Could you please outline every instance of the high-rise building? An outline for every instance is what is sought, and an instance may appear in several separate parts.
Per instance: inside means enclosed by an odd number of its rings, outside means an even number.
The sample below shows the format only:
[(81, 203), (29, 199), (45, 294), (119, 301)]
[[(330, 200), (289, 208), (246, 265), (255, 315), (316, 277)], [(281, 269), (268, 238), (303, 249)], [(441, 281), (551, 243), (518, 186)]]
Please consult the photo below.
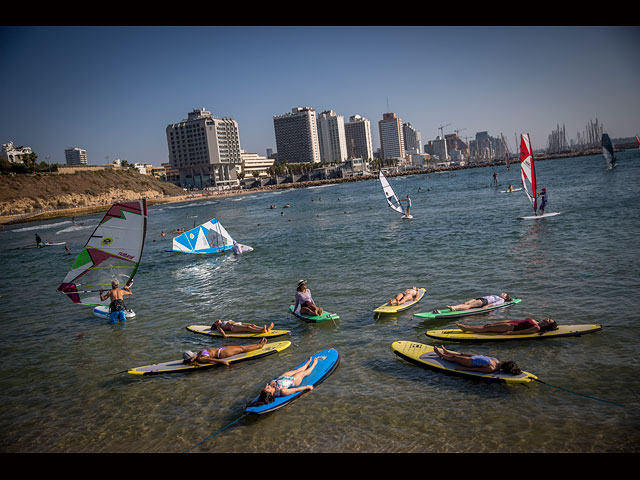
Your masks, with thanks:
[(179, 172), (181, 186), (198, 188), (238, 184), (236, 166), (242, 165), (238, 124), (231, 118), (216, 118), (204, 109), (195, 109), (188, 114), (188, 118), (166, 127), (170, 166)]
[(405, 153), (417, 154), (421, 153), (421, 134), (409, 123), (404, 123), (402, 126), (403, 132)]
[(404, 144), (401, 119), (397, 117), (395, 113), (384, 113), (382, 120), (378, 122), (382, 154), (382, 158), (404, 158)]
[(373, 151), (371, 134), (370, 121), (359, 115), (352, 115), (348, 122), (344, 124), (348, 158), (360, 158), (367, 160), (374, 158)]
[(65, 159), (67, 165), (87, 165), (88, 163), (86, 150), (76, 147), (70, 148), (65, 149)]
[(273, 117), (278, 160), (289, 163), (319, 163), (321, 160), (317, 124), (317, 118), (315, 110), (309, 107), (296, 107), (289, 113)]
[(344, 117), (331, 110), (327, 110), (319, 114), (318, 119), (318, 138), (320, 149), (320, 154), (322, 162), (337, 163), (343, 163), (347, 158), (347, 148), (345, 136)]

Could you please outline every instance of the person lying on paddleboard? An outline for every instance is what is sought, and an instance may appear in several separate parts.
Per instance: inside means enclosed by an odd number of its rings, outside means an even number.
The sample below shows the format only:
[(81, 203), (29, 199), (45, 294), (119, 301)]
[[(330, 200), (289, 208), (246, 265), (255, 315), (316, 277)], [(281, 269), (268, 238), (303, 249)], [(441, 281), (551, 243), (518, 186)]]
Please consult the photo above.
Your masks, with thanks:
[(459, 329), (464, 332), (479, 333), (523, 334), (542, 333), (548, 331), (557, 330), (558, 326), (556, 322), (550, 318), (546, 318), (541, 321), (537, 321), (531, 318), (527, 318), (523, 320), (508, 320), (491, 322), (484, 325), (472, 326), (459, 323), (456, 324)]
[[(506, 293), (502, 293), (498, 295), (491, 295), (483, 297), (479, 297), (468, 300), (463, 303), (455, 305), (446, 305), (445, 307), (452, 311), (464, 311), (474, 309), (482, 309), (499, 305), (514, 300)], [(440, 313), (440, 311), (436, 309), (433, 313)]]
[(398, 293), (395, 297), (388, 300), (389, 305), (397, 306), (416, 299), (418, 298), (419, 292), (417, 287), (414, 286), (409, 289), (405, 290), (404, 292)]
[(476, 371), (482, 373), (504, 372), (514, 375), (520, 375), (523, 371), (512, 361), (501, 361), (496, 358), (473, 354), (449, 352), (444, 346), (441, 346), (441, 351), (434, 347), (434, 352), (443, 360), (455, 363), (461, 366), (458, 370)]
[(296, 302), (293, 311), (297, 311), (300, 305), (300, 313), (309, 316), (320, 316), (324, 312), (322, 308), (318, 307), (312, 299), (310, 290), (307, 288), (307, 284), (305, 280), (300, 280), (297, 285), (296, 298)]
[(225, 358), (231, 357), (231, 356), (256, 350), (263, 348), (267, 341), (264, 337), (260, 342), (256, 344), (235, 346), (229, 346), (200, 350), (197, 354), (188, 350), (183, 352), (183, 363), (189, 365), (193, 365), (213, 363), (221, 363), (228, 366), (229, 362)]
[(297, 369), (285, 372), (275, 379), (268, 382), (261, 391), (257, 400), (247, 406), (259, 406), (274, 402), (274, 397), (291, 395), (296, 392), (306, 390), (314, 390), (312, 385), (299, 386), (303, 379), (311, 373), (317, 364), (318, 358), (309, 357), (306, 363)]
[(118, 280), (112, 280), (112, 289), (106, 291), (103, 295), (103, 289), (100, 289), (100, 296), (101, 302), (111, 298), (109, 310), (110, 312), (109, 323), (113, 324), (119, 322), (125, 322), (126, 318), (125, 313), (126, 307), (124, 303), (124, 295), (132, 295), (132, 293), (129, 286), (125, 285), (121, 290)]
[(231, 321), (215, 320), (211, 326), (211, 330), (218, 330), (225, 338), (226, 336), (225, 331), (236, 332), (265, 333), (273, 329), (274, 324), (273, 322), (268, 326), (266, 325), (262, 327), (253, 324), (240, 322)]

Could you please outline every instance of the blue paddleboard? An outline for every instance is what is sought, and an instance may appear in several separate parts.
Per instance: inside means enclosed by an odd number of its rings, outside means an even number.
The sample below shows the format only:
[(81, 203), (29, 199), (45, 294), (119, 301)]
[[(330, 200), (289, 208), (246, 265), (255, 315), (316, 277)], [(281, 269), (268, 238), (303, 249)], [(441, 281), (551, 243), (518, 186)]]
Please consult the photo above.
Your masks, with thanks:
[[(300, 386), (307, 385), (313, 385), (314, 389), (334, 372), (339, 363), (340, 357), (337, 350), (331, 348), (319, 352), (312, 357), (318, 357), (318, 361), (311, 374), (304, 378)], [(303, 390), (290, 395), (275, 398), (271, 403), (259, 406), (249, 406), (244, 409), (246, 413), (262, 414), (271, 412), (281, 408), (289, 404), (305, 394), (310, 392), (310, 390)], [(306, 359), (294, 368), (295, 370), (306, 363), (307, 359)], [(259, 397), (257, 395), (253, 402), (257, 401)]]

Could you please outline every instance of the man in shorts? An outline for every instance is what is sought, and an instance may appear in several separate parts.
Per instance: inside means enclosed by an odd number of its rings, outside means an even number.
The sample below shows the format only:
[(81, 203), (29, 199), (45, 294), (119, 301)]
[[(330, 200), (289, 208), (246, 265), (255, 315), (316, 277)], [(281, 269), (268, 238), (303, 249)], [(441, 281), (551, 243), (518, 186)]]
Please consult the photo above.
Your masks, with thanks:
[(109, 323), (114, 324), (118, 322), (125, 322), (126, 320), (125, 312), (126, 308), (123, 299), (124, 295), (133, 295), (129, 287), (125, 285), (121, 290), (118, 280), (114, 280), (112, 283), (112, 289), (107, 291), (103, 295), (103, 290), (100, 288), (100, 294), (101, 302), (111, 298)]

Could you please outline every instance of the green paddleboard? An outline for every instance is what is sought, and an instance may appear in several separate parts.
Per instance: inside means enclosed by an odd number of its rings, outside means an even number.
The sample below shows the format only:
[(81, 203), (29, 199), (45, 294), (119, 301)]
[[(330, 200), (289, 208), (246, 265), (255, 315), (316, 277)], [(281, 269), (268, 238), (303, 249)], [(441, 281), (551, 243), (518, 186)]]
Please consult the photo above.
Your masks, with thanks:
[(336, 320), (340, 317), (336, 314), (324, 311), (321, 315), (317, 316), (310, 316), (304, 315), (294, 311), (295, 305), (290, 305), (289, 310), (292, 313), (297, 317), (303, 320), (308, 323), (316, 323), (323, 322), (329, 320)]
[(511, 301), (496, 306), (474, 309), (463, 311), (452, 311), (446, 308), (439, 311), (441, 313), (425, 312), (414, 314), (417, 317), (429, 319), (452, 318), (456, 318), (473, 315), (486, 313), (486, 312), (501, 308), (504, 308), (521, 302), (521, 299), (516, 298)]

